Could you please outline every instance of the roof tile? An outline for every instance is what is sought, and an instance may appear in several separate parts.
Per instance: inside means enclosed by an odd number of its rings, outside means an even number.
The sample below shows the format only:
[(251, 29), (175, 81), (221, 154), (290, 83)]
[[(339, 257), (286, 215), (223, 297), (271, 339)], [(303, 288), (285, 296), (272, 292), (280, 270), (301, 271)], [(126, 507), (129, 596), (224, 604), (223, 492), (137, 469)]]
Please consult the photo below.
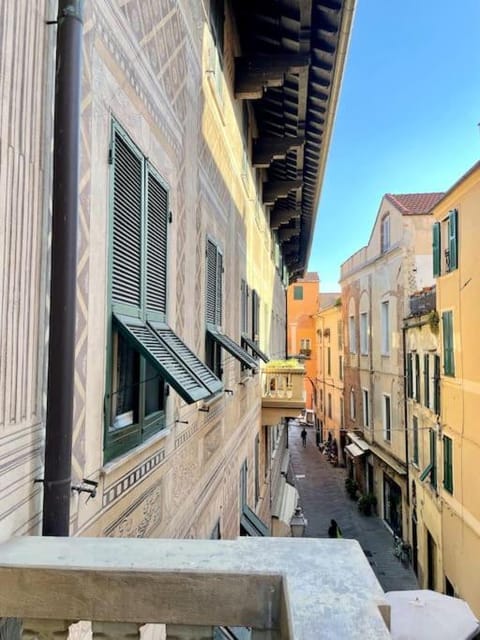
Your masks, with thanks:
[(412, 214), (428, 214), (438, 201), (443, 197), (444, 193), (442, 192), (432, 192), (430, 193), (398, 194), (392, 194), (388, 193), (385, 197), (397, 207), (401, 213), (405, 215)]

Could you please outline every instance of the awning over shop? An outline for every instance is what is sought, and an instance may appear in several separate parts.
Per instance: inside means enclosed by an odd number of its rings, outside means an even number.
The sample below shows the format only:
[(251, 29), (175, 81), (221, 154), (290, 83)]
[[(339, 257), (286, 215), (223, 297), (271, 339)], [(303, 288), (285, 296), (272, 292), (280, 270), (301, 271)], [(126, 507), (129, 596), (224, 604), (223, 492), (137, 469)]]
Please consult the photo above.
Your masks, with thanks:
[(253, 537), (269, 537), (270, 533), (269, 529), (265, 523), (260, 519), (249, 506), (244, 504), (240, 521), (241, 529), (241, 535), (245, 535)]
[(352, 432), (347, 432), (347, 436), (350, 440), (353, 443), (364, 452), (369, 451), (370, 447), (369, 443), (364, 440), (364, 439)]
[(393, 457), (376, 445), (370, 443), (369, 448), (372, 453), (384, 462), (395, 471), (398, 475), (406, 475), (407, 472), (405, 467), (401, 463), (396, 461)]
[(345, 447), (345, 451), (346, 451), (348, 455), (354, 459), (359, 457), (365, 454), (366, 452), (360, 448), (360, 447), (353, 443), (351, 443)]

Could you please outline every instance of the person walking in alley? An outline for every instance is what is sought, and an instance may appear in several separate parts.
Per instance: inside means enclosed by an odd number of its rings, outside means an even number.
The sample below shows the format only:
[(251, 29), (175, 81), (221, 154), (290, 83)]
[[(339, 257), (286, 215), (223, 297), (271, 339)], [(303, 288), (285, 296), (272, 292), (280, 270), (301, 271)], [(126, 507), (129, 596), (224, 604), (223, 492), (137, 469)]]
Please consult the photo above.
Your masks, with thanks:
[(304, 449), (306, 447), (307, 433), (305, 428), (304, 426), (301, 432), (301, 436)]
[(330, 525), (328, 529), (328, 536), (331, 538), (341, 538), (342, 534), (340, 528), (337, 523), (336, 520), (332, 519)]

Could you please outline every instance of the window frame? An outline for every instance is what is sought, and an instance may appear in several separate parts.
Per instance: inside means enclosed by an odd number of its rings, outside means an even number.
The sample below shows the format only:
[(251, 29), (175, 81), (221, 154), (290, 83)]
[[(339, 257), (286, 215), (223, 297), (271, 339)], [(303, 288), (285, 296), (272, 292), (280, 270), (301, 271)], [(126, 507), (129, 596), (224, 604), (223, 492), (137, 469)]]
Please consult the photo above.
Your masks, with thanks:
[(350, 315), (349, 318), (349, 353), (355, 355), (357, 351), (356, 350), (357, 347), (356, 342), (356, 330), (355, 315)]
[(391, 343), (390, 336), (390, 300), (385, 300), (381, 302), (381, 356), (390, 356)]
[(350, 393), (350, 417), (352, 421), (356, 421), (356, 408), (355, 395), (355, 391), (352, 386)]
[(390, 236), (391, 232), (390, 217), (390, 213), (388, 212), (383, 215), (381, 219), (380, 226), (381, 254), (385, 253), (390, 249), (391, 245), (391, 240)]
[(303, 285), (293, 285), (293, 299), (297, 301), (303, 301), (304, 297)]
[(443, 435), (443, 487), (449, 494), (453, 495), (454, 490), (453, 477), (453, 440), (449, 436)]
[(412, 461), (417, 467), (419, 464), (419, 436), (418, 417), (414, 415), (412, 418)]
[[(212, 328), (215, 332), (220, 331), (223, 323), (223, 306), (224, 255), (217, 241), (208, 234), (206, 235), (205, 263), (205, 320), (207, 328)], [(207, 329), (205, 341), (205, 362), (211, 371), (221, 380), (223, 379), (223, 361), (221, 344), (210, 336)], [(211, 259), (209, 251), (209, 244), (215, 252), (215, 263), (214, 270), (215, 272), (214, 283), (211, 281), (209, 260)], [(214, 307), (210, 311), (208, 300), (213, 295), (214, 301)], [(209, 292), (213, 285), (214, 291)]]
[(455, 361), (454, 338), (453, 311), (451, 310), (442, 311), (442, 332), (443, 354), (443, 363), (444, 375), (450, 377), (455, 377)]
[(368, 429), (370, 428), (370, 422), (369, 399), (369, 390), (365, 388), (362, 388), (363, 422), (364, 427)]
[(368, 356), (369, 352), (368, 337), (368, 312), (361, 312), (360, 315), (360, 355), (364, 356)]
[[(383, 410), (383, 436), (385, 441), (391, 443), (392, 421), (391, 395), (384, 393), (383, 396), (383, 402), (382, 406)], [(387, 404), (388, 406), (388, 412), (387, 409)]]

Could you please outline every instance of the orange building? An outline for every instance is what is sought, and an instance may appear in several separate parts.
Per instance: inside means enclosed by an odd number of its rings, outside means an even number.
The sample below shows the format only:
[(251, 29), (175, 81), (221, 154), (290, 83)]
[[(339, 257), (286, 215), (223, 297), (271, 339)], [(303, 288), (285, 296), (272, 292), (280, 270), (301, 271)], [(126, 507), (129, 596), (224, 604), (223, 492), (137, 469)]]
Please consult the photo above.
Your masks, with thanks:
[(314, 315), (319, 309), (319, 278), (316, 272), (307, 272), (304, 278), (299, 279), (287, 289), (287, 342), (288, 356), (304, 358), (306, 374), (305, 380), (306, 400), (306, 408), (316, 410), (315, 395), (314, 391), (317, 372), (318, 342), (316, 332), (316, 321)]

